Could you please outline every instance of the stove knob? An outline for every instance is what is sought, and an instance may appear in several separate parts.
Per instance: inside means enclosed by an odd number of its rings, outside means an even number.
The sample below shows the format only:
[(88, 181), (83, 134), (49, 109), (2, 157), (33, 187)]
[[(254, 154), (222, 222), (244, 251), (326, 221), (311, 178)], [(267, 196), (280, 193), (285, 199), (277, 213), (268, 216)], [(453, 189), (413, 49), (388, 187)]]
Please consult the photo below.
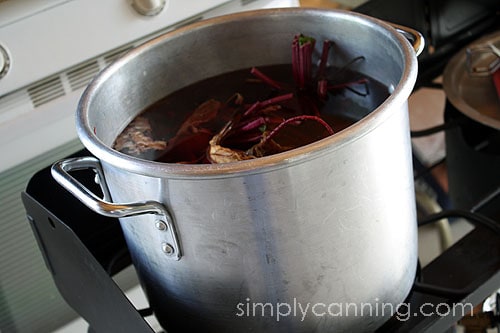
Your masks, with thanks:
[(0, 45), (0, 79), (6, 75), (10, 67), (10, 60), (7, 53), (5, 49)]
[(162, 11), (165, 6), (166, 2), (166, 0), (133, 0), (132, 5), (133, 8), (140, 14), (147, 16), (152, 16), (156, 15)]

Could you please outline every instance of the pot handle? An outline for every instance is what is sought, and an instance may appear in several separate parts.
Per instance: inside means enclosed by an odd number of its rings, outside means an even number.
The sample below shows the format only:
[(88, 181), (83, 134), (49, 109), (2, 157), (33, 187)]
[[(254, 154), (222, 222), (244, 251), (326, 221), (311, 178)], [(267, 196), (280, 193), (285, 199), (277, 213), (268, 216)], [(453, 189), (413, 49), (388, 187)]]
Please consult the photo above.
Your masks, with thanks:
[(405, 37), (411, 44), (414, 50), (417, 57), (422, 53), (425, 47), (425, 40), (422, 34), (418, 31), (408, 27), (389, 22), (386, 22), (390, 25), (399, 33)]
[[(166, 231), (166, 239), (161, 245), (163, 250), (169, 259), (179, 260), (182, 256), (174, 222), (170, 214), (164, 205), (156, 201), (151, 201), (128, 203), (112, 203), (111, 198), (101, 165), (98, 159), (91, 157), (77, 157), (58, 161), (52, 165), (51, 170), (52, 177), (63, 187), (89, 208), (95, 212), (105, 216), (118, 218), (127, 217), (145, 214), (156, 214), (156, 228), (163, 232)], [(96, 180), (99, 184), (103, 193), (103, 199), (100, 198), (68, 173), (71, 171), (91, 169), (96, 172)]]

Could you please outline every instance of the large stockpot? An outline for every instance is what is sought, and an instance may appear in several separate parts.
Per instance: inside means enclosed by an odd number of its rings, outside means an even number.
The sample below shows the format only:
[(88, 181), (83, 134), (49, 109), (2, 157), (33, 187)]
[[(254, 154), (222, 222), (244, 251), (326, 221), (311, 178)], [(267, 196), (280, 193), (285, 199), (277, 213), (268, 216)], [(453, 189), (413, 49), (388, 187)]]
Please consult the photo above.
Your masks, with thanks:
[[(415, 51), (405, 38), (392, 27), (375, 19), (349, 12), (305, 9), (279, 9), (234, 14), (205, 21), (158, 37), (133, 50), (99, 74), (84, 92), (77, 111), (77, 131), (82, 143), (97, 157), (60, 161), (53, 166), (53, 177), (88, 206), (104, 215), (118, 216), (143, 287), (160, 322), (169, 332), (183, 331), (226, 332), (330, 332), (338, 330), (372, 331), (386, 321), (408, 294), (414, 279), (417, 262), (416, 220), (407, 103), (416, 79), (417, 65)], [(290, 62), (290, 40), (298, 32), (315, 36), (318, 40), (331, 39), (343, 53), (332, 56), (332, 62), (364, 55), (367, 59), (358, 67), (361, 72), (382, 82), (393, 92), (375, 110), (353, 125), (335, 135), (300, 148), (267, 157), (233, 163), (210, 165), (163, 164), (129, 157), (110, 148), (115, 137), (141, 110), (171, 92), (202, 79), (235, 69)], [(104, 199), (97, 198), (67, 172), (86, 168), (94, 169), (103, 188)], [(351, 303), (348, 316), (346, 306)]]

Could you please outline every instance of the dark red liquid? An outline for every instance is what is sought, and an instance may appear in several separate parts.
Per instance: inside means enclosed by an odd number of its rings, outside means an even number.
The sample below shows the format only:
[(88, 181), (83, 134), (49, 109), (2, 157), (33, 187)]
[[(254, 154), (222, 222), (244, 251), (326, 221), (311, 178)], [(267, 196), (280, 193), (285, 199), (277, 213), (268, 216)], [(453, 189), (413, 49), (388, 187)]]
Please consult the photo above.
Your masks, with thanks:
[[(386, 99), (389, 95), (387, 87), (376, 81), (358, 73), (352, 71), (329, 68), (328, 78), (332, 78), (330, 83), (333, 87), (329, 92), (326, 100), (319, 100), (316, 95), (314, 87), (304, 92), (296, 92), (290, 64), (258, 67), (260, 71), (286, 87), (287, 92), (293, 92), (302, 97), (285, 102), (287, 115), (312, 114), (311, 105), (316, 107), (322, 119), (330, 125), (334, 132), (338, 132), (352, 124), (372, 111)], [(224, 103), (236, 93), (242, 94), (246, 106), (258, 101), (262, 101), (284, 93), (273, 88), (263, 83), (250, 74), (250, 69), (244, 69), (203, 80), (175, 92), (155, 103), (138, 115), (148, 120), (150, 127), (146, 134), (152, 141), (167, 142), (175, 135), (187, 117), (200, 105), (208, 100), (214, 99)], [(213, 134), (217, 134), (230, 117), (211, 123), (210, 133), (202, 133), (199, 138), (192, 138), (191, 143), (183, 144), (178, 160), (170, 155), (166, 159), (163, 151), (157, 147), (153, 149), (146, 149), (139, 152), (126, 148), (114, 147), (122, 152), (145, 159), (172, 163), (183, 162), (191, 156), (187, 151), (190, 145), (200, 150), (199, 144), (210, 139)], [(279, 133), (275, 139), (282, 144), (293, 148), (307, 144), (325, 137), (325, 129), (316, 122), (305, 122), (298, 127), (291, 126)], [(367, 79), (366, 83), (342, 86), (346, 83), (354, 82), (359, 79)], [(233, 148), (244, 149), (249, 148), (244, 146)]]

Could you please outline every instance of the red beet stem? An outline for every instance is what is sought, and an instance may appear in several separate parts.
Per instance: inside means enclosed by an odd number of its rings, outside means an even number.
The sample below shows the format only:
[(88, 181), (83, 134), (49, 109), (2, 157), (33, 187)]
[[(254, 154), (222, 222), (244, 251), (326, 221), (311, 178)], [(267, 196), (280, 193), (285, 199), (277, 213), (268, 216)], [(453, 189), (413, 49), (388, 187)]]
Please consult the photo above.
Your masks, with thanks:
[(324, 72), (326, 68), (328, 57), (329, 52), (331, 47), (331, 41), (327, 40), (324, 40), (323, 45), (319, 68), (317, 73), (317, 77), (318, 79), (322, 79), (324, 75)]
[(279, 103), (293, 98), (293, 93), (289, 93), (281, 95), (262, 101), (258, 101), (253, 104), (245, 111), (243, 115), (246, 117), (247, 116), (261, 108), (270, 105)]
[(300, 110), (302, 114), (309, 115), (314, 115), (320, 117), (321, 117), (321, 114), (316, 103), (316, 99), (313, 98), (312, 95), (306, 94), (301, 94), (298, 99)]
[(314, 44), (312, 43), (307, 43), (306, 46), (307, 46), (305, 50), (306, 51), (305, 56), (305, 67), (306, 65), (305, 72), (305, 80), (304, 84), (306, 84), (312, 80), (312, 56), (314, 48)]
[(294, 94), (292, 93), (288, 93), (286, 94), (280, 95), (261, 102), (260, 103), (261, 106), (265, 106), (279, 103), (288, 100), (292, 99)]
[(317, 93), (319, 97), (319, 98), (324, 99), (327, 97), (328, 87), (328, 82), (326, 79), (322, 79), (318, 81), (317, 89)]
[(265, 83), (276, 89), (280, 90), (284, 89), (283, 88), (280, 83), (277, 82), (266, 75), (256, 68), (254, 67), (250, 70), (251, 74), (257, 77), (263, 81)]
[[(355, 93), (359, 95), (364, 96), (368, 95), (369, 93), (368, 79), (367, 78), (363, 78), (355, 81), (339, 84), (326, 86), (328, 90), (341, 89), (346, 88)], [(365, 92), (360, 92), (352, 87), (356, 85), (364, 85), (365, 89)]]
[(260, 107), (261, 104), (262, 103), (258, 101), (253, 104), (244, 112), (243, 116), (245, 117), (252, 113)]
[(312, 55), (314, 48), (314, 40), (309, 40), (304, 42), (300, 45), (299, 39), (303, 36), (299, 35), (296, 35), (293, 40), (292, 45), (292, 70), (294, 79), (299, 89), (304, 89), (306, 84), (310, 82), (312, 78)]
[(222, 144), (226, 145), (227, 147), (231, 147), (235, 148), (242, 145), (253, 144), (257, 143), (261, 140), (262, 136), (262, 134), (261, 133), (245, 132), (245, 135), (243, 135), (231, 136), (223, 139)]
[(246, 131), (254, 129), (260, 126), (265, 124), (265, 119), (262, 117), (260, 117), (256, 119), (249, 122), (243, 126), (242, 125), (241, 130)]
[(297, 85), (299, 81), (299, 61), (300, 63), (299, 48), (298, 35), (296, 35), (293, 40), (292, 43), (292, 70), (294, 81), (295, 81)]
[(305, 57), (304, 54), (305, 46), (303, 45), (301, 46), (299, 46), (299, 82), (298, 84), (300, 89), (302, 89), (304, 88), (305, 66), (304, 61)]
[(330, 85), (329, 84), (328, 89), (339, 89), (347, 87), (358, 84), (364, 84), (368, 82), (368, 79), (364, 78), (358, 80), (344, 83), (334, 85)]
[(264, 139), (262, 143), (264, 143), (269, 140), (273, 137), (286, 126), (290, 124), (298, 121), (311, 120), (315, 121), (322, 125), (327, 131), (330, 135), (334, 134), (334, 132), (332, 128), (321, 118), (317, 116), (309, 115), (300, 115), (298, 116), (292, 117), (287, 119), (281, 123), (269, 133), (269, 135)]

